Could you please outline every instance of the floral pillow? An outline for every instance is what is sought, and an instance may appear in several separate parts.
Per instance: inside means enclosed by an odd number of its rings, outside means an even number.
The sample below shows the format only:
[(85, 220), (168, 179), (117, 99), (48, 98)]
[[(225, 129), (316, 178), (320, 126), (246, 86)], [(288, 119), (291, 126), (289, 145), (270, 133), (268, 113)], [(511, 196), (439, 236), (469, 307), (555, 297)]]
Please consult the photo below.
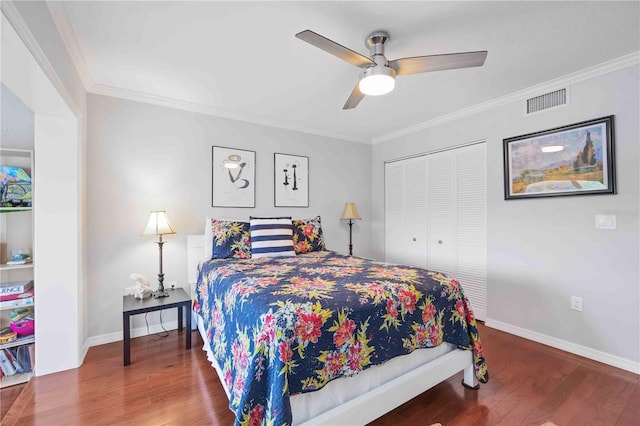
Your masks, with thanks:
[(212, 251), (212, 258), (216, 259), (225, 258), (240, 258), (244, 259), (251, 258), (251, 253), (250, 230), (249, 222), (234, 221), (211, 219), (211, 228), (213, 236)]
[(320, 216), (314, 217), (316, 218), (305, 220), (293, 220), (293, 241), (296, 254), (308, 253), (309, 252), (325, 250), (325, 243), (321, 226), (321, 220)]

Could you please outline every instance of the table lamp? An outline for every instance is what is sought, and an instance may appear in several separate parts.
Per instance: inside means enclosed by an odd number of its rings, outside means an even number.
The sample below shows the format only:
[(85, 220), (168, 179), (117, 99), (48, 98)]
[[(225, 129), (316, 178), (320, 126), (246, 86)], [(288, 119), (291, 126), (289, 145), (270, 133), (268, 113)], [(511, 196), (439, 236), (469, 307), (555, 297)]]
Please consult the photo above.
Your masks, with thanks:
[(344, 220), (349, 220), (349, 255), (351, 256), (353, 255), (352, 250), (353, 246), (352, 243), (352, 230), (353, 220), (360, 220), (361, 218), (354, 203), (346, 203), (343, 211), (341, 219)]
[(168, 292), (164, 289), (163, 280), (164, 282), (162, 249), (165, 242), (163, 239), (163, 235), (176, 234), (169, 223), (166, 213), (166, 211), (152, 211), (146, 228), (143, 233), (143, 235), (158, 235), (158, 241), (157, 242), (159, 250), (159, 263), (158, 284), (158, 288), (153, 294), (153, 298), (160, 298), (169, 296)]

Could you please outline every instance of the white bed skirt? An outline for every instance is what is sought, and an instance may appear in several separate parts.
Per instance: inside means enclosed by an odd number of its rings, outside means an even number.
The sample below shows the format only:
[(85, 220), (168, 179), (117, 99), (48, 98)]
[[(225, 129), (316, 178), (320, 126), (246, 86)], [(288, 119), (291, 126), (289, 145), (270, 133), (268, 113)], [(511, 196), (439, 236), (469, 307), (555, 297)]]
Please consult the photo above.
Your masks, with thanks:
[[(460, 358), (463, 364), (471, 363), (471, 352), (457, 350), (454, 344), (444, 343), (434, 348), (419, 349), (407, 355), (396, 357), (380, 365), (374, 366), (352, 377), (344, 377), (331, 381), (320, 390), (312, 392), (292, 395), (290, 399), (292, 411), (293, 425), (299, 425), (304, 423), (315, 424), (321, 424), (320, 420), (328, 412), (351, 401), (374, 389), (391, 382), (402, 376), (406, 373), (410, 373), (438, 358), (446, 358), (445, 355), (452, 352), (465, 352), (456, 358)], [(203, 349), (207, 354), (207, 358), (215, 369), (228, 397), (230, 393), (222, 379), (222, 371), (215, 358), (207, 341), (202, 318), (196, 314), (198, 329), (204, 341)], [(424, 388), (418, 388), (417, 392), (412, 395), (406, 394), (407, 398), (400, 397), (396, 399), (401, 403), (413, 397), (466, 367), (466, 365), (460, 367), (453, 367), (452, 373), (445, 373), (443, 378), (430, 385), (424, 383)]]

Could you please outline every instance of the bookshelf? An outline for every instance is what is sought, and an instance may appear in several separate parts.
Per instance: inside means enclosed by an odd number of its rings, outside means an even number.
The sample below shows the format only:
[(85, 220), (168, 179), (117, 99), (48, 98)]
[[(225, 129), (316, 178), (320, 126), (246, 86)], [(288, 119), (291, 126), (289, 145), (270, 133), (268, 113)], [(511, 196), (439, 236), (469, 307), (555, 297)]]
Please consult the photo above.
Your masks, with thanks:
[(0, 264), (0, 272), (3, 271), (7, 271), (23, 269), (30, 269), (34, 268), (33, 262), (29, 264), (18, 265), (14, 265)]
[(33, 336), (24, 336), (26, 337), (19, 338), (15, 340), (15, 341), (0, 345), (0, 349), (11, 348), (24, 345), (35, 343), (35, 337)]
[[(31, 206), (3, 206), (0, 198), (0, 283), (4, 284), (34, 279), (35, 259), (31, 263), (19, 264), (6, 264), (11, 258), (11, 251), (18, 249), (29, 249), (33, 253), (34, 222), (33, 217), (33, 201)], [(31, 178), (31, 185), (32, 195), (34, 192), (34, 156), (32, 150), (0, 147), (0, 165), (21, 167)], [(9, 375), (4, 375), (0, 380), (0, 388), (16, 385), (29, 381), (34, 374), (34, 368), (31, 371)], [(20, 336), (11, 342), (0, 344), (0, 351), (14, 350), (22, 346), (36, 345), (35, 334), (25, 336)], [(24, 308), (35, 308), (35, 303), (16, 307), (0, 307), (0, 330), (11, 325), (11, 313)], [(35, 360), (33, 346), (29, 350), (31, 361), (31, 366), (35, 367)]]

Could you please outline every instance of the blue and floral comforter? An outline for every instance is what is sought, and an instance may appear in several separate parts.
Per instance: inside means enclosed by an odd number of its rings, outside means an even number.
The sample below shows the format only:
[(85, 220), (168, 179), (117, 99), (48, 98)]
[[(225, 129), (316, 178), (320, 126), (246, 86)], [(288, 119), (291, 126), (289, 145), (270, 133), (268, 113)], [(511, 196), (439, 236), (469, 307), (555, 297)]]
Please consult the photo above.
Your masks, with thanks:
[(194, 310), (202, 316), (211, 348), (223, 373), (222, 379), (230, 393), (230, 407), (236, 414), (236, 425), (288, 425), (292, 423), (289, 396), (297, 393), (315, 391), (339, 376), (348, 376), (419, 348), (432, 347), (448, 342), (472, 351), (476, 377), (483, 383), (489, 379), (474, 316), (458, 282), (441, 274), (421, 269), (383, 263), (321, 251), (292, 257), (249, 259), (215, 259), (203, 264), (199, 274)]

